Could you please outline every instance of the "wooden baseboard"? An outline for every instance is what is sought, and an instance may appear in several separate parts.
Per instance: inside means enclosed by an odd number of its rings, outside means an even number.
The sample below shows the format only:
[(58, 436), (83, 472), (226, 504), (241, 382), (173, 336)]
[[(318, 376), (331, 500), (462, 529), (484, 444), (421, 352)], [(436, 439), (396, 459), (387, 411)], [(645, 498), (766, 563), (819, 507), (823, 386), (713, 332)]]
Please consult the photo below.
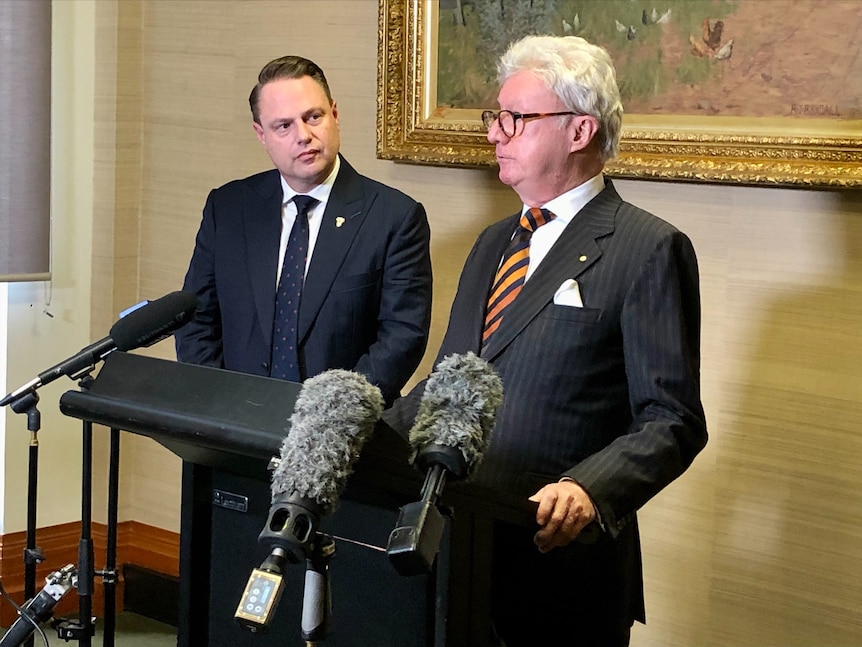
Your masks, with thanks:
[[(122, 574), (124, 565), (131, 564), (174, 577), (179, 574), (179, 534), (135, 521), (119, 523), (117, 531), (117, 612), (122, 611), (125, 583)], [(44, 585), (46, 576), (67, 564), (77, 564), (82, 524), (75, 522), (37, 529), (35, 544), (41, 548), (45, 560), (37, 566), (36, 589), (37, 594)], [(8, 594), (20, 605), (24, 602), (24, 552), (27, 542), (26, 531), (0, 535), (0, 580)], [(91, 530), (94, 556), (95, 570), (105, 569), (107, 534), (107, 525), (94, 523)], [(55, 618), (78, 614), (78, 592), (74, 589), (61, 599), (54, 611)], [(104, 590), (101, 577), (95, 577), (93, 592), (93, 614), (100, 618), (104, 609)], [(7, 601), (0, 603), (0, 626), (9, 626), (17, 617), (17, 612)]]

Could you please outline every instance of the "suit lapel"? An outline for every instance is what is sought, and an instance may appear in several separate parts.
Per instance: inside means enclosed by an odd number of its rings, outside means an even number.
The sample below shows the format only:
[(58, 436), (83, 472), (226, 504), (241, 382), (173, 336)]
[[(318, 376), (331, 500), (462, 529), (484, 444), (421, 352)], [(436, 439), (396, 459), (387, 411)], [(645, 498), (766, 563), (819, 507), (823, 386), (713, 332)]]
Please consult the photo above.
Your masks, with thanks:
[(569, 224), (525, 285), (515, 301), (506, 311), (499, 329), (495, 332), (483, 354), (484, 359), (491, 360), (497, 355), (551, 302), (556, 291), (565, 279), (575, 279), (600, 258), (603, 252), (595, 240), (613, 233), (615, 215), (621, 201), (610, 180), (606, 180), (606, 188), (583, 208)]
[(254, 303), (261, 326), (261, 332), (268, 345), (271, 342), (280, 236), (282, 224), (281, 219), (283, 196), (278, 170), (261, 175), (258, 183), (249, 187), (253, 196), (252, 200), (244, 202), (242, 215), (246, 234), (246, 249), (245, 253)]
[(301, 344), (317, 316), (368, 212), (371, 203), (366, 204), (366, 198), (359, 174), (341, 157), (341, 166), (326, 206), (302, 293), (298, 336)]

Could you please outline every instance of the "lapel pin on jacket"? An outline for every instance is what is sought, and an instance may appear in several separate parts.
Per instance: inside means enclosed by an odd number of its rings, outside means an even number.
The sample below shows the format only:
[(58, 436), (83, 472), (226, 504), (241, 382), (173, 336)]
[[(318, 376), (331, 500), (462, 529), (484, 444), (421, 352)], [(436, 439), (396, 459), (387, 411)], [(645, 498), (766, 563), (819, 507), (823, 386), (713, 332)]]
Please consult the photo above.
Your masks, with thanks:
[(345, 221), (344, 217), (338, 216), (340, 217), (336, 217), (335, 222), (336, 228), (341, 228)]

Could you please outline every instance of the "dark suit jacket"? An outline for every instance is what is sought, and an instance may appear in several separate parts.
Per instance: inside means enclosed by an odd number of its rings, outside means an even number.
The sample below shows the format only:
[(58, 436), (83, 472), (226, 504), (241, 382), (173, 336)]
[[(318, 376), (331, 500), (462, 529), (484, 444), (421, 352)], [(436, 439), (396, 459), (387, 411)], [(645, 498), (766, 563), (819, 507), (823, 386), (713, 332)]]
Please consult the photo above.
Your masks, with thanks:
[[(706, 442), (706, 427), (699, 391), (700, 304), (696, 256), (688, 238), (669, 224), (621, 200), (609, 179), (604, 190), (576, 215), (510, 307), (482, 355), (500, 374), (505, 393), (484, 458), (474, 476), (476, 484), (529, 497), (542, 485), (568, 476), (582, 485), (594, 501), (607, 531), (596, 544), (567, 546), (574, 556), (562, 577), (574, 587), (596, 587), (582, 574), (603, 578), (619, 614), (612, 622), (627, 626), (635, 619), (644, 620), (642, 580), (635, 511), (685, 470)], [(517, 225), (518, 213), (491, 226), (481, 234), (466, 261), (437, 361), (452, 353), (479, 352), (487, 294), (501, 257)], [(403, 434), (410, 425), (424, 385), (420, 384), (387, 415), (388, 422)], [(578, 281), (584, 308), (553, 304), (554, 293), (567, 278)]]
[[(328, 202), (302, 293), (298, 336), (303, 379), (335, 367), (363, 373), (391, 403), (418, 365), (426, 347), (430, 316), (432, 281), (429, 247), (430, 232), (423, 206), (404, 194), (359, 174), (343, 159)], [(269, 375), (283, 193), (278, 171), (274, 169), (220, 186), (209, 194), (183, 289), (197, 294), (201, 304), (194, 320), (176, 333), (177, 358), (181, 361), (260, 375)]]

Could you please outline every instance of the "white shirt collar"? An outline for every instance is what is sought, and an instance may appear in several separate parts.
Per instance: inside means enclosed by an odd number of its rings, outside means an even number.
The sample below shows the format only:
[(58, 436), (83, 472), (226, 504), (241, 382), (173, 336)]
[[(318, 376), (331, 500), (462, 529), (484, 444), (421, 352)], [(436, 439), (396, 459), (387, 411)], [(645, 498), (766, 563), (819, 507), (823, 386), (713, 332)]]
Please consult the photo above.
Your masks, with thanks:
[[(592, 178), (544, 204), (541, 208), (546, 208), (554, 214), (561, 224), (568, 224), (582, 208), (604, 189), (604, 175), (600, 173)], [(529, 208), (525, 204), (522, 209), (522, 213)]]

